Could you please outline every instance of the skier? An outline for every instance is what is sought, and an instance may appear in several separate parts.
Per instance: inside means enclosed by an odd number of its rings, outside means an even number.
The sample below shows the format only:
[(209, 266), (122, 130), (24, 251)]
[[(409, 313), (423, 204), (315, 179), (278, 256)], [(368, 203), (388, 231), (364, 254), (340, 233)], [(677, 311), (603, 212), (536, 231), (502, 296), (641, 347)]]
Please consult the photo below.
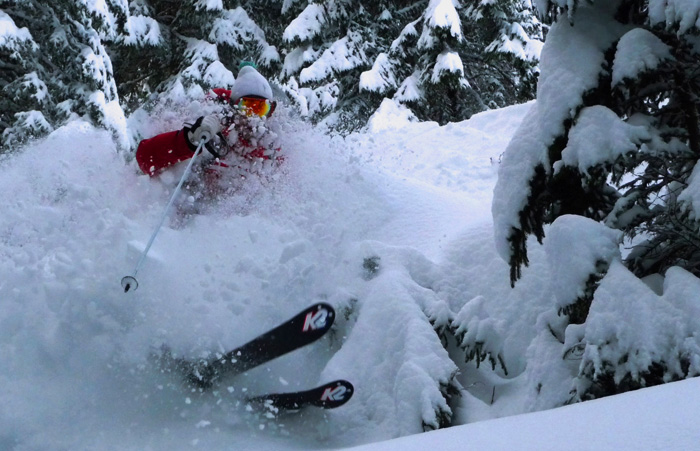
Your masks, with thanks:
[[(280, 161), (279, 150), (269, 138), (275, 133), (265, 133), (263, 123), (273, 112), (276, 106), (269, 83), (252, 65), (243, 62), (231, 90), (219, 88), (213, 90), (215, 99), (225, 104), (220, 113), (201, 116), (191, 125), (141, 141), (136, 151), (136, 159), (142, 171), (152, 177), (175, 164), (193, 158), (203, 137), (205, 147), (213, 157), (204, 168), (205, 186), (211, 195), (211, 182), (223, 180), (221, 169), (243, 176), (266, 162)], [(215, 354), (215, 358), (190, 360), (174, 357), (166, 346), (156, 357), (163, 371), (174, 369), (183, 374), (191, 389), (203, 391), (210, 388), (224, 376), (239, 374), (310, 344), (326, 334), (334, 323), (335, 311), (331, 305), (318, 302), (276, 327), (260, 335), (247, 343), (224, 354)], [(312, 406), (329, 409), (343, 405), (353, 396), (354, 388), (350, 382), (341, 379), (322, 384), (309, 390), (260, 395), (245, 399), (250, 404), (259, 406), (273, 414), (283, 410), (297, 410), (306, 406)], [(125, 291), (129, 291), (131, 285), (138, 286), (135, 277), (139, 264), (133, 274), (121, 280)]]
[(164, 133), (141, 141), (136, 152), (136, 160), (141, 170), (153, 178), (167, 168), (175, 164), (192, 158), (202, 137), (210, 138), (204, 146), (212, 156), (204, 174), (208, 175), (207, 185), (211, 185), (211, 181), (221, 178), (220, 168), (238, 169), (243, 175), (251, 170), (252, 166), (267, 161), (278, 161), (282, 158), (276, 154), (281, 150), (258, 136), (259, 123), (273, 114), (276, 106), (270, 85), (266, 79), (257, 71), (253, 63), (242, 62), (238, 75), (231, 90), (220, 88), (213, 89), (214, 99), (225, 105), (220, 114), (212, 114), (200, 117), (191, 125), (185, 125), (183, 129)]

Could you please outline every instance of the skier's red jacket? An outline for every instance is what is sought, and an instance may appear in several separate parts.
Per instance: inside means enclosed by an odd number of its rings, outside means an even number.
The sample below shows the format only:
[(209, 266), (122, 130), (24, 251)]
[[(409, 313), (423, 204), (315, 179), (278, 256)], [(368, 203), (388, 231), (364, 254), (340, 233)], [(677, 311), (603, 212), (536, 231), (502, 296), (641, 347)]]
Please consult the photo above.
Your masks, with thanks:
[(181, 130), (164, 133), (151, 138), (142, 140), (137, 149), (136, 154), (136, 159), (141, 170), (148, 175), (153, 176), (159, 173), (162, 169), (182, 161), (192, 158), (196, 149), (192, 149), (185, 136), (186, 130)]
[[(160, 134), (148, 139), (141, 140), (136, 152), (136, 160), (141, 170), (151, 176), (155, 176), (162, 170), (179, 162), (192, 158), (196, 149), (187, 139), (186, 134), (190, 129), (186, 127), (184, 129)], [(217, 95), (217, 100), (228, 103), (232, 91), (221, 88), (217, 88), (212, 91)], [(270, 158), (264, 155), (265, 149), (260, 146), (245, 154), (247, 158)], [(238, 145), (251, 148), (249, 143), (241, 138)], [(223, 162), (220, 166), (226, 166)]]

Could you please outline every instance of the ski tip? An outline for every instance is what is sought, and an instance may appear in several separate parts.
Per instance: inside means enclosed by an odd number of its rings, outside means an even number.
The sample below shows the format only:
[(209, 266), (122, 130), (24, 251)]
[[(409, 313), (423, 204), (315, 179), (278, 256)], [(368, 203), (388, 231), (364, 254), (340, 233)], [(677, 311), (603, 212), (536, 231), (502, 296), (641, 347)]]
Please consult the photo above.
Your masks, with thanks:
[(292, 412), (311, 406), (326, 409), (331, 409), (339, 407), (343, 405), (349, 401), (354, 393), (354, 388), (352, 384), (345, 380), (336, 380), (306, 391), (302, 391), (285, 393), (278, 393), (259, 396), (247, 400), (251, 405), (255, 405), (275, 414), (282, 412)]
[(317, 303), (304, 310), (298, 317), (300, 321), (301, 332), (307, 335), (315, 336), (319, 338), (329, 330), (333, 323), (335, 318), (335, 311), (333, 307), (326, 303)]
[(323, 310), (327, 311), (330, 315), (335, 315), (335, 310), (333, 306), (327, 303), (323, 302), (319, 302), (309, 307), (309, 310), (314, 310), (318, 311)]
[(348, 380), (338, 380), (325, 384), (318, 405), (325, 408), (334, 408), (342, 406), (350, 400), (354, 393), (354, 387)]

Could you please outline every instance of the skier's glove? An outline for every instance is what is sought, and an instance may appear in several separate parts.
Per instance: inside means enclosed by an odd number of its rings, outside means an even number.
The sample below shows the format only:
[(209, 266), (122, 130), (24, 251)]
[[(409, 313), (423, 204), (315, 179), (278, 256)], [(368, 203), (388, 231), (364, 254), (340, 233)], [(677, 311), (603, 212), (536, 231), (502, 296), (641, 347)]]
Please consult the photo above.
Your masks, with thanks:
[(188, 140), (192, 146), (196, 147), (203, 140), (207, 143), (211, 142), (212, 140), (222, 129), (220, 121), (216, 115), (211, 115), (207, 116), (203, 116), (197, 119), (193, 125), (192, 125), (187, 133)]

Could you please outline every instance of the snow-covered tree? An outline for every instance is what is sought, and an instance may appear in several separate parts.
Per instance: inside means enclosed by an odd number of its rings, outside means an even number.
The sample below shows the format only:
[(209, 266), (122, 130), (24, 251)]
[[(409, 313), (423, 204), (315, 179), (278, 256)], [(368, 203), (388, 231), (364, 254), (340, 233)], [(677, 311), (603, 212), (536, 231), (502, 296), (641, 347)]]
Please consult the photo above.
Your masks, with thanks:
[(259, 19), (273, 24), (282, 6), (278, 1), (257, 2), (249, 1), (191, 0), (183, 2), (132, 0), (130, 4), (131, 16), (127, 24), (127, 31), (113, 49), (120, 62), (117, 74), (120, 92), (128, 99), (130, 110), (138, 107), (145, 98), (154, 93), (187, 91), (197, 96), (210, 87), (227, 87), (233, 82), (239, 63), (244, 60), (254, 61), (262, 72), (270, 77), (279, 62), (279, 55), (276, 47), (268, 42), (268, 34), (257, 24)]
[(446, 329), (452, 317), (449, 307), (430, 287), (440, 276), (439, 268), (413, 248), (378, 246), (378, 243), (363, 243), (362, 255), (371, 250), (371, 257), (363, 258), (367, 291), (363, 292), (349, 320), (341, 326), (338, 335), (347, 338), (324, 370), (325, 378), (348, 377), (359, 384), (373, 388), (355, 392), (356, 403), (334, 413), (337, 419), (345, 423), (358, 416), (370, 418), (381, 427), (392, 423), (403, 434), (417, 433), (449, 426), (453, 420), (453, 405), (460, 394), (461, 386), (456, 378), (457, 368), (445, 348), (440, 336)]
[[(697, 332), (692, 328), (671, 326), (672, 322), (697, 310), (698, 296), (671, 298), (674, 281), (700, 275), (700, 250), (699, 195), (696, 163), (700, 154), (697, 107), (700, 90), (700, 47), (697, 43), (699, 4), (654, 0), (624, 0), (592, 2), (538, 1), (539, 10), (558, 15), (543, 50), (537, 102), (507, 148), (500, 170), (492, 207), (499, 253), (511, 266), (511, 283), (515, 283), (527, 261), (527, 237), (533, 235), (542, 241), (546, 225), (566, 215), (579, 215), (621, 232), (631, 250), (624, 261), (628, 269), (610, 257), (605, 245), (589, 241), (596, 251), (586, 250), (588, 269), (577, 274), (574, 291), (558, 300), (558, 313), (565, 318), (564, 324), (550, 329), (564, 331), (565, 355), (575, 348), (583, 354), (572, 399), (585, 399), (699, 374)], [(642, 282), (634, 283), (631, 271), (639, 277), (666, 277), (665, 283), (654, 292)], [(557, 265), (574, 266), (582, 252), (566, 244), (569, 258), (557, 257)], [(626, 281), (621, 286), (637, 286), (627, 293), (614, 289), (616, 281)], [(643, 329), (645, 340), (628, 338)], [(669, 276), (683, 270), (684, 276)]]
[(370, 70), (363, 73), (360, 82), (360, 90), (387, 96), (410, 107), (420, 119), (437, 121), (441, 123), (466, 119), (476, 112), (530, 99), (534, 96), (534, 85), (537, 75), (537, 65), (542, 36), (541, 28), (528, 4), (518, 0), (491, 2), (459, 2), (455, 0), (433, 0), (427, 3), (416, 2), (401, 10), (405, 24), (387, 49), (377, 55)]
[(31, 138), (44, 135), (73, 117), (82, 117), (111, 130), (120, 145), (125, 146), (126, 125), (114, 80), (112, 62), (104, 45), (105, 41), (115, 39), (126, 18), (126, 4), (120, 1), (100, 2), (79, 2), (60, 0), (50, 3), (31, 0), (23, 1), (5, 1), (0, 3), (0, 65), (3, 69), (0, 78), (0, 151), (7, 151)]
[[(230, 82), (240, 60), (254, 60), (270, 81), (277, 81), (302, 115), (316, 122), (323, 121), (337, 131), (348, 132), (362, 128), (386, 96), (409, 106), (420, 119), (444, 122), (465, 119), (475, 112), (531, 98), (541, 31), (527, 4), (519, 0), (502, 0), (493, 4), (464, 8), (458, 0), (377, 1), (325, 0), (321, 1), (279, 0), (256, 1), (250, 0), (168, 2), (143, 0), (131, 0), (126, 33), (120, 38), (119, 45), (110, 49), (120, 62), (117, 72), (119, 90), (131, 111), (152, 93), (185, 90)], [(470, 30), (465, 30), (464, 21), (471, 21)]]
[(360, 90), (372, 94), (393, 97), (396, 101), (408, 105), (421, 120), (435, 120), (441, 123), (463, 119), (486, 107), (465, 77), (465, 70), (460, 53), (465, 44), (458, 2), (453, 0), (431, 0), (426, 6), (424, 2), (413, 2), (403, 13), (411, 12), (411, 20), (403, 26), (386, 50), (378, 54), (374, 60), (371, 69), (363, 73), (360, 80)]
[(467, 77), (488, 106), (493, 109), (529, 100), (534, 97), (539, 73), (538, 64), (544, 38), (542, 26), (535, 15), (530, 0), (503, 0), (491, 1), (471, 0), (465, 2), (467, 20), (464, 26), (467, 49), (464, 58)]
[(482, 362), (488, 360), (494, 370), (499, 365), (506, 376), (508, 372), (503, 355), (503, 330), (506, 326), (503, 321), (499, 321), (489, 316), (484, 307), (485, 301), (484, 296), (478, 296), (464, 305), (451, 323), (452, 332), (456, 338), (458, 346), (465, 352), (465, 361), (475, 361), (477, 369)]
[(331, 126), (339, 130), (354, 130), (363, 125), (373, 110), (366, 106), (367, 100), (359, 96), (358, 83), (360, 73), (368, 67), (369, 58), (381, 47), (387, 33), (379, 31), (386, 27), (389, 14), (386, 1), (377, 2), (341, 0), (325, 0), (308, 4), (292, 18), (282, 35), (285, 54), (281, 77), (289, 95), (298, 106), (302, 114), (316, 121), (327, 117), (334, 112), (340, 113), (327, 121)]
[(460, 16), (456, 8), (460, 5), (454, 0), (431, 0), (421, 18), (422, 30), (418, 39), (417, 48), (420, 53), (419, 64), (423, 68), (418, 79), (423, 91), (423, 98), (412, 105), (419, 118), (436, 120), (442, 124), (467, 118), (472, 114), (487, 108), (478, 93), (473, 89), (465, 76), (465, 68), (459, 51), (465, 43)]

